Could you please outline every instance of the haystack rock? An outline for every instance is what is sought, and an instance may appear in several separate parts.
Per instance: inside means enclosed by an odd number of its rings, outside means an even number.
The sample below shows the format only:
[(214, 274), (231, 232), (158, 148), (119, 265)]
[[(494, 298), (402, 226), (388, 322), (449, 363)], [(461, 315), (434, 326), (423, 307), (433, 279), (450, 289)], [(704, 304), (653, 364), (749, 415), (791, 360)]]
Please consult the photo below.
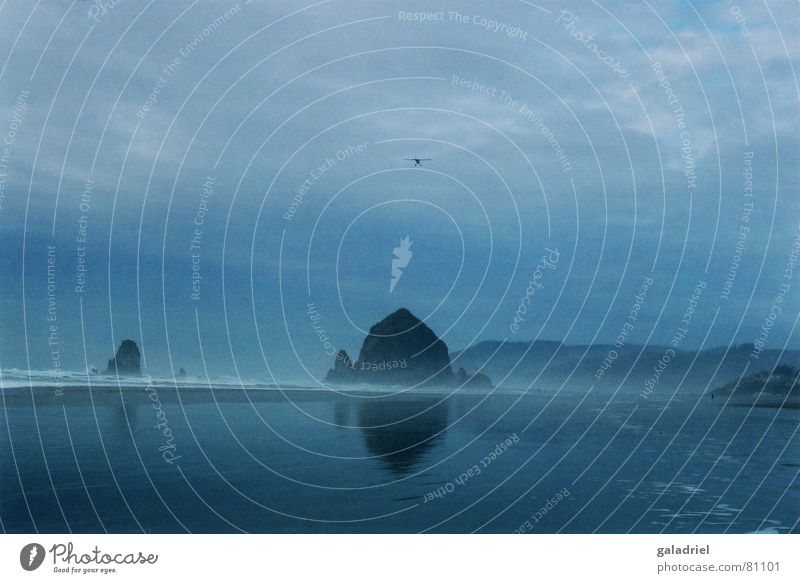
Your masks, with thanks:
[(131, 340), (124, 340), (121, 344), (116, 353), (115, 358), (108, 360), (108, 367), (104, 374), (112, 374), (138, 376), (141, 375), (140, 352), (135, 342)]
[(339, 350), (333, 368), (329, 372), (325, 380), (336, 383), (358, 383), (404, 385), (428, 384), (443, 385), (452, 385), (457, 381), (452, 371), (448, 348), (427, 325), (405, 308), (401, 308), (371, 327), (362, 345), (357, 362), (352, 362), (344, 350)]

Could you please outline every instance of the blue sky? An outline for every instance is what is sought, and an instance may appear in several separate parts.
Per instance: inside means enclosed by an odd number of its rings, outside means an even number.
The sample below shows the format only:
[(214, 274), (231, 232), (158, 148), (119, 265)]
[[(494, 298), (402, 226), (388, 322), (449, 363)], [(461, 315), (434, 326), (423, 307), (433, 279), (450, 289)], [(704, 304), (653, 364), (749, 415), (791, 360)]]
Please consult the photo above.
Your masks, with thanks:
[[(541, 3), (523, 2), (183, 2), (28, 2), (5, 0), (0, 11), (0, 138), (7, 149), (1, 169), (0, 367), (52, 367), (49, 326), (55, 324), (64, 369), (102, 366), (122, 339), (131, 337), (144, 348), (147, 369), (163, 375), (182, 366), (197, 374), (239, 374), (245, 377), (305, 380), (330, 366), (329, 345), (356, 353), (366, 328), (401, 305), (425, 319), (453, 350), (487, 339), (565, 339), (568, 343), (613, 342), (625, 323), (645, 277), (653, 279), (628, 341), (668, 344), (680, 326), (698, 282), (706, 282), (682, 349), (754, 341), (771, 312), (768, 345), (798, 347), (794, 330), (800, 301), (794, 292), (775, 308), (781, 285), (800, 286), (800, 276), (786, 276), (800, 221), (797, 166), (798, 83), (795, 74), (800, 9), (796, 3), (672, 2)], [(510, 327), (546, 249), (558, 250), (558, 263), (543, 270), (516, 333)], [(392, 251), (406, 235), (413, 241), (411, 259), (390, 294)], [(48, 319), (48, 245), (56, 248), (53, 270), (55, 322)], [(417, 169), (404, 159), (412, 155), (434, 159)], [(85, 288), (77, 294), (79, 263), (85, 261)], [(311, 302), (320, 316), (316, 330), (307, 310)], [(321, 325), (330, 345), (318, 338)]]

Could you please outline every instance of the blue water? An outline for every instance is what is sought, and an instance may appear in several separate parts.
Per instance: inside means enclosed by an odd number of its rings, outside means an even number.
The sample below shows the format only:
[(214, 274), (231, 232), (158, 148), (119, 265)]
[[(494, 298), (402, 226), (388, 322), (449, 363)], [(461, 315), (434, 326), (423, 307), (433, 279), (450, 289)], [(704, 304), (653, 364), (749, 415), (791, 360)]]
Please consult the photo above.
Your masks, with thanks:
[(365, 392), (342, 395), (327, 391), (245, 391), (132, 386), (85, 389), (70, 386), (61, 397), (46, 387), (3, 390), (0, 417), (0, 518), (4, 532), (544, 532), (707, 532), (795, 531), (800, 517), (798, 409), (728, 406), (700, 397), (658, 401), (576, 393), (570, 396), (510, 394), (474, 394)]

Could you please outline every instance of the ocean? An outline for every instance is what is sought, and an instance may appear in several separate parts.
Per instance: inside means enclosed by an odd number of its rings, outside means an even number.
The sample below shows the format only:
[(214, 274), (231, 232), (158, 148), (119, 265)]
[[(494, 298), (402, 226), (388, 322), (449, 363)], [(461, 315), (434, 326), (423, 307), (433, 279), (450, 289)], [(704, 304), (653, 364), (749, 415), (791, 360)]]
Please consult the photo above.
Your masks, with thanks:
[(358, 387), (327, 389), (222, 386), (213, 389), (190, 383), (107, 383), (90, 387), (73, 384), (60, 392), (47, 385), (3, 387), (0, 418), (0, 519), (4, 532), (79, 533), (257, 532), (262, 533), (514, 533), (731, 533), (796, 531), (800, 511), (798, 428), (800, 410), (793, 407), (747, 407), (704, 396), (669, 397), (668, 392), (646, 399), (634, 391), (598, 394), (591, 390), (563, 392), (410, 390)]

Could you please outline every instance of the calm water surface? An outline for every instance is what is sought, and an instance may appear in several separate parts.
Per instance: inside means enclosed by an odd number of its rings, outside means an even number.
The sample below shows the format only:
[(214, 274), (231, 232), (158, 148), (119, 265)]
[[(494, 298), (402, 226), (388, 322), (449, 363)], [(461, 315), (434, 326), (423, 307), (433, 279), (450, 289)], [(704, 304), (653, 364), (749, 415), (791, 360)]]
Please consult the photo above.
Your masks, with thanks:
[(731, 407), (696, 397), (671, 402), (589, 395), (551, 397), (546, 395), (358, 392), (346, 395), (314, 390), (258, 391), (158, 388), (148, 391), (140, 387), (69, 388), (63, 397), (54, 396), (51, 388), (4, 390), (0, 418), (0, 519), (5, 532), (514, 532), (737, 532), (794, 530), (800, 515), (798, 409)]

